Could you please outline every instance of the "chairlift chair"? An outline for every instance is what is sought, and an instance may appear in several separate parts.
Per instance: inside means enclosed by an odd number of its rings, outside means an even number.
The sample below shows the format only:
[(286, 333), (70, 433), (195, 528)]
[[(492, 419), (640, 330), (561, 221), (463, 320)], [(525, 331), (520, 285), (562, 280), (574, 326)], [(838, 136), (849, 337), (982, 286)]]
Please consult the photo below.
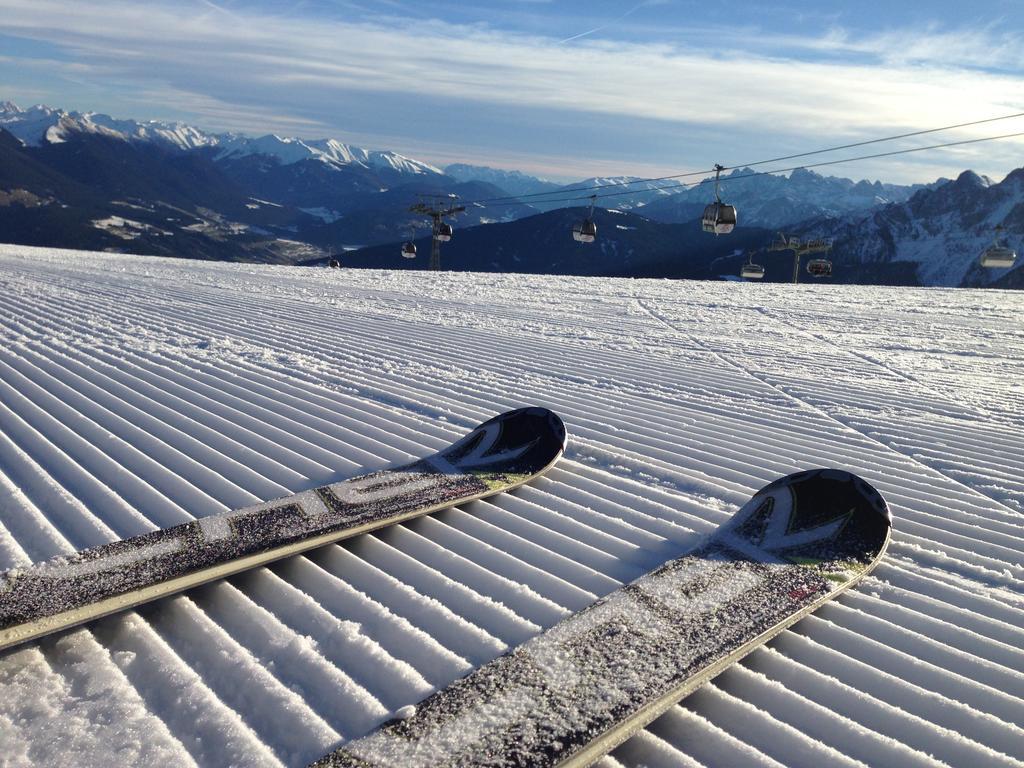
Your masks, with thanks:
[(815, 277), (819, 277), (830, 276), (832, 273), (832, 261), (825, 259), (813, 259), (807, 263), (807, 272)]
[(1016, 253), (1012, 248), (1000, 243), (1001, 235), (1003, 227), (999, 224), (996, 228), (996, 236), (993, 244), (986, 248), (979, 259), (982, 266), (990, 268), (1001, 268), (1013, 266), (1016, 260)]
[(765, 269), (763, 265), (747, 262), (741, 268), (740, 277), (748, 279), (762, 279), (765, 273)]
[(597, 232), (596, 224), (593, 220), (593, 209), (596, 199), (596, 195), (592, 195), (590, 199), (590, 206), (587, 217), (573, 226), (572, 233), (574, 240), (583, 243), (591, 243), (595, 241)]
[(702, 218), (702, 225), (703, 231), (717, 235), (731, 233), (737, 224), (737, 212), (735, 206), (729, 205), (722, 202), (719, 191), (720, 174), (724, 167), (716, 163), (715, 192), (716, 200), (705, 208)]
[(991, 268), (1012, 267), (1016, 260), (1016, 254), (1014, 250), (1006, 246), (992, 245), (985, 249), (981, 256), (980, 262), (982, 266)]

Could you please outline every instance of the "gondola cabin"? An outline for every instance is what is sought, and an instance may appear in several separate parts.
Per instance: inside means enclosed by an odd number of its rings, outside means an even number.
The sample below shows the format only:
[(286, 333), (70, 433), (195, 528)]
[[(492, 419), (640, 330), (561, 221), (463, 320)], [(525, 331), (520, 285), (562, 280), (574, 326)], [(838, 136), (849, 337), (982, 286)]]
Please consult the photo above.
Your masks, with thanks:
[(403, 243), (401, 253), (404, 258), (411, 259), (416, 258), (417, 252), (416, 246), (412, 241)]
[(1013, 267), (1017, 257), (1015, 251), (1008, 247), (1000, 245), (992, 245), (985, 249), (980, 258), (980, 262), (983, 267), (994, 268), (998, 268)]
[(452, 225), (443, 222), (438, 225), (434, 238), (441, 242), (449, 242), (452, 238), (453, 232)]
[(807, 263), (807, 272), (814, 277), (819, 277), (830, 276), (832, 273), (832, 262), (825, 259), (813, 259)]
[(577, 242), (586, 243), (591, 243), (595, 241), (597, 232), (596, 224), (593, 220), (588, 218), (574, 225), (572, 232), (573, 237)]
[(715, 201), (705, 208), (702, 218), (702, 227), (704, 232), (713, 233), (717, 235), (731, 233), (737, 224), (737, 212), (735, 207), (722, 202), (720, 194), (720, 176), (725, 167), (717, 163), (714, 167), (715, 173)]
[(735, 206), (716, 201), (705, 208), (702, 219), (702, 227), (704, 232), (713, 233), (717, 235), (731, 233), (737, 224), (737, 212)]
[(765, 267), (759, 264), (747, 263), (741, 267), (740, 277), (748, 279), (763, 279), (765, 272)]
[(329, 260), (328, 265), (331, 268), (340, 268), (341, 265), (338, 259), (333, 258)]

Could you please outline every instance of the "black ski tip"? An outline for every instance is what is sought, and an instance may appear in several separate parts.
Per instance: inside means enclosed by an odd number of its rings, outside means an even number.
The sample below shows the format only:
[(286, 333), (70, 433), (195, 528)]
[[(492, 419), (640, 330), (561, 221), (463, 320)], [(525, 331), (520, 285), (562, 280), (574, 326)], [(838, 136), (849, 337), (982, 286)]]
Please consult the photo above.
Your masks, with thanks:
[(541, 407), (524, 407), (500, 414), (482, 423), (441, 455), (456, 466), (470, 466), (488, 470), (492, 464), (495, 471), (532, 474), (543, 471), (561, 456), (567, 444), (566, 428), (560, 417), (551, 410)]
[(886, 526), (891, 526), (892, 516), (887, 503), (877, 489), (865, 480), (851, 472), (835, 468), (816, 468), (796, 473), (777, 479), (760, 490), (758, 495), (786, 486), (790, 487), (803, 493), (813, 492), (824, 495), (833, 494), (838, 503), (848, 503), (868, 512), (872, 512), (884, 519)]
[(837, 558), (845, 555), (858, 560), (871, 560), (885, 549), (893, 519), (887, 504), (879, 492), (869, 483), (851, 472), (833, 468), (819, 468), (795, 473), (775, 480), (756, 493), (721, 531), (721, 535), (741, 540), (747, 545), (787, 560)]
[(561, 418), (555, 412), (543, 407), (535, 406), (521, 408), (499, 414), (481, 425), (477, 429), (484, 429), (489, 425), (496, 423), (501, 424), (503, 433), (509, 437), (509, 441), (514, 444), (520, 439), (542, 437), (552, 451), (563, 452), (567, 444), (567, 431)]

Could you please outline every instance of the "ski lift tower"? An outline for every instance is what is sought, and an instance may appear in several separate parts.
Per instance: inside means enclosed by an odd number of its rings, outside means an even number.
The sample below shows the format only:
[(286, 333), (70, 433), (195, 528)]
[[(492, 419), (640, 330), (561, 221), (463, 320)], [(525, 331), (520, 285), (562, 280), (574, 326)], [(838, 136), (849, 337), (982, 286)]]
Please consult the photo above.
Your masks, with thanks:
[(429, 267), (430, 271), (440, 271), (440, 243), (451, 239), (452, 231), (451, 226), (444, 222), (444, 218), (452, 216), (465, 210), (465, 206), (457, 205), (450, 201), (445, 203), (443, 198), (436, 198), (433, 203), (419, 202), (410, 207), (410, 212), (424, 214), (432, 218), (432, 247)]
[(801, 258), (805, 255), (817, 253), (826, 253), (832, 249), (832, 240), (825, 238), (803, 240), (794, 236), (788, 237), (780, 231), (778, 239), (772, 241), (768, 248), (769, 251), (783, 251), (792, 250), (794, 254), (794, 261), (793, 284), (798, 283), (799, 277)]

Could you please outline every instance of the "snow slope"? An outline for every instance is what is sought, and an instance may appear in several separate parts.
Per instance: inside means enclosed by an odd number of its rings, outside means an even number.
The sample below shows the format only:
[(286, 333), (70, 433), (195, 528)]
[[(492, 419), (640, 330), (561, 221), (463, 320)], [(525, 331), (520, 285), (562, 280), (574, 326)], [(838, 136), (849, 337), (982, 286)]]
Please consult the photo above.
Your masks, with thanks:
[(689, 697), (601, 762), (611, 766), (1024, 765), (1024, 296), (1008, 292), (773, 285), (306, 269), (195, 262), (0, 246), (0, 568), (8, 568), (372, 470), (433, 450), (495, 412), (526, 404), (547, 405), (563, 415), (572, 436), (566, 457), (548, 477), (516, 492), (333, 546), (0, 655), (0, 761), (5, 765), (303, 765), (656, 565), (690, 548), (768, 480), (801, 468), (834, 464), (864, 475), (887, 495), (896, 519), (890, 554), (871, 578)]

